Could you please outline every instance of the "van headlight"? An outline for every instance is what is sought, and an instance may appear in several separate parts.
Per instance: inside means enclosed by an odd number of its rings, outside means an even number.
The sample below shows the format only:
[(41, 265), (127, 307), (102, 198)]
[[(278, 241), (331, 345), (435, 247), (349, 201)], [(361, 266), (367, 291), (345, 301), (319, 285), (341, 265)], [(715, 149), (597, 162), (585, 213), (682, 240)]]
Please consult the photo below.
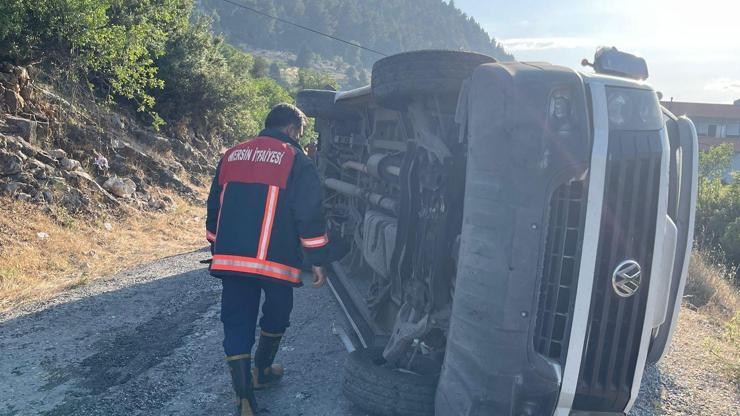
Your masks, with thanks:
[(607, 96), (608, 116), (610, 130), (658, 130), (662, 128), (662, 119), (660, 107), (657, 95), (654, 91), (642, 89), (615, 87), (606, 87)]

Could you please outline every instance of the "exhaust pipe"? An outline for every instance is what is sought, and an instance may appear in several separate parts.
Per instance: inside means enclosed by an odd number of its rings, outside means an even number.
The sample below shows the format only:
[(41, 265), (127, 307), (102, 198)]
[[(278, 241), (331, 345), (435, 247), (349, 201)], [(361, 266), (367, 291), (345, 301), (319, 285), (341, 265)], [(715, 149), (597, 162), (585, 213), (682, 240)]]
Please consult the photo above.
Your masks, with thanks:
[(390, 180), (394, 178), (388, 178), (389, 175), (397, 178), (400, 174), (400, 167), (390, 164), (388, 159), (389, 155), (379, 153), (371, 155), (368, 159), (367, 164), (355, 161), (348, 161), (342, 164), (342, 168), (354, 170), (371, 175), (378, 178)]
[(346, 182), (331, 178), (324, 179), (324, 185), (328, 188), (342, 194), (359, 198), (371, 204), (389, 211), (396, 213), (398, 202), (392, 199), (379, 194), (364, 190), (357, 186)]

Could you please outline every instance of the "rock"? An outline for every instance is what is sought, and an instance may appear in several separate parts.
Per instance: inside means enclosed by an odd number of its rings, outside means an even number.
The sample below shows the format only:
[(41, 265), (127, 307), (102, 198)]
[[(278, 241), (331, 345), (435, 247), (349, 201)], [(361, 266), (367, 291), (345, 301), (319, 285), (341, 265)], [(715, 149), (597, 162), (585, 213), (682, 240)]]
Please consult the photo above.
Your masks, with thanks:
[(29, 143), (34, 145), (37, 141), (37, 134), (38, 122), (24, 118), (10, 115), (6, 117), (6, 125), (11, 128), (10, 133), (19, 136)]
[(6, 139), (7, 141), (7, 148), (10, 150), (21, 151), (31, 157), (33, 157), (47, 164), (56, 164), (56, 160), (54, 159), (47, 153), (38, 147), (26, 142), (23, 138), (19, 137), (8, 136)]
[(131, 179), (136, 185), (137, 189), (137, 193), (143, 194), (147, 194), (149, 189), (149, 187), (145, 181), (141, 177), (137, 176), (133, 176)]
[(0, 176), (6, 176), (15, 175), (21, 173), (22, 169), (22, 159), (18, 155), (4, 151), (0, 151)]
[(150, 209), (157, 210), (162, 210), (162, 211), (166, 210), (167, 206), (167, 204), (162, 200), (160, 200), (153, 198), (148, 201), (148, 205)]
[(52, 158), (57, 159), (65, 159), (67, 156), (67, 152), (61, 149), (53, 149), (50, 154)]
[(135, 190), (137, 189), (136, 185), (131, 179), (127, 178), (123, 180), (124, 184), (126, 190), (130, 190), (131, 195), (132, 194), (137, 191)]
[(24, 193), (19, 193), (16, 195), (16, 199), (20, 201), (27, 202), (29, 202), (32, 198), (32, 196), (28, 194)]
[(49, 238), (49, 234), (45, 232), (38, 232), (37, 235), (38, 238), (44, 240)]
[(78, 210), (84, 205), (82, 200), (80, 196), (72, 193), (63, 195), (60, 201), (61, 205), (68, 209), (68, 210), (73, 212)]
[(20, 87), (18, 83), (18, 79), (13, 73), (12, 75), (12, 69), (8, 71), (0, 71), (0, 82), (8, 89), (19, 89)]
[(43, 199), (48, 203), (50, 204), (53, 203), (54, 199), (53, 193), (48, 190), (45, 190), (41, 192)]
[(22, 172), (13, 178), (14, 180), (25, 184), (27, 189), (28, 193), (35, 194), (31, 188), (35, 188), (39, 185), (37, 181), (34, 176), (27, 172)]
[(64, 170), (69, 171), (73, 171), (79, 169), (81, 166), (80, 162), (76, 160), (67, 158), (65, 158), (61, 160), (61, 165)]
[(134, 182), (130, 179), (122, 179), (114, 176), (106, 181), (103, 185), (103, 188), (107, 190), (117, 197), (130, 197), (136, 190), (136, 186)]
[(45, 204), (46, 202), (41, 192), (37, 192), (37, 194), (33, 196), (32, 202), (38, 204)]
[(134, 133), (137, 139), (141, 142), (161, 152), (165, 152), (171, 150), (173, 146), (169, 139), (165, 137), (146, 130), (136, 129)]
[(104, 120), (112, 127), (122, 130), (126, 127), (120, 115), (115, 113), (111, 113), (104, 116)]
[(6, 89), (4, 96), (5, 105), (10, 113), (16, 114), (21, 111), (22, 111), (25, 106), (25, 101), (18, 91), (11, 89)]
[(113, 229), (113, 227), (111, 223), (107, 222), (105, 223), (104, 224), (104, 228), (108, 231), (112, 231)]
[(29, 165), (35, 168), (48, 172), (52, 171), (53, 169), (52, 167), (36, 159), (32, 159), (28, 161)]
[(48, 178), (48, 176), (44, 170), (37, 168), (32, 168), (29, 170), (29, 174), (30, 172), (34, 178), (40, 181), (46, 181)]
[(3, 193), (7, 194), (8, 195), (13, 195), (24, 188), (24, 184), (20, 182), (12, 181), (3, 186)]
[(187, 194), (192, 194), (196, 192), (193, 189), (184, 183), (177, 175), (170, 171), (164, 170), (159, 173), (158, 182), (159, 186), (169, 186), (176, 189), (180, 192)]
[(7, 137), (6, 140), (6, 148), (10, 151), (11, 151), (15, 152), (23, 150), (23, 146), (20, 140), (20, 138), (12, 137)]
[[(107, 201), (115, 205), (120, 205), (119, 201), (105, 189), (98, 184), (90, 175), (83, 171), (74, 171), (68, 173), (68, 177), (72, 183), (77, 185), (78, 188), (86, 185), (96, 190), (105, 197)], [(65, 195), (70, 205), (79, 202), (80, 204), (88, 202), (81, 198), (73, 198), (71, 195), (68, 199)]]

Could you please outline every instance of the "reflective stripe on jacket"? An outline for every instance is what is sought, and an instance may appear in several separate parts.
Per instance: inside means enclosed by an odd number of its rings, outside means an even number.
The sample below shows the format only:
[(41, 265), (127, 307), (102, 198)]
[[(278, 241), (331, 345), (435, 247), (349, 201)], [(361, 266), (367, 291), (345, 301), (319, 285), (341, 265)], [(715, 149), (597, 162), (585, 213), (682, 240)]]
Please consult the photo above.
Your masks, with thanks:
[(326, 259), (326, 247), (328, 243), (322, 206), (324, 190), (313, 162), (300, 150), (300, 146), (280, 131), (264, 130), (258, 137), (235, 146), (227, 151), (219, 162), (209, 195), (206, 225), (206, 239), (213, 244), (213, 259), (210, 269), (211, 274), (217, 277), (237, 276), (271, 280), (295, 286), (301, 286), (300, 273), (304, 255), (311, 265), (323, 265)]

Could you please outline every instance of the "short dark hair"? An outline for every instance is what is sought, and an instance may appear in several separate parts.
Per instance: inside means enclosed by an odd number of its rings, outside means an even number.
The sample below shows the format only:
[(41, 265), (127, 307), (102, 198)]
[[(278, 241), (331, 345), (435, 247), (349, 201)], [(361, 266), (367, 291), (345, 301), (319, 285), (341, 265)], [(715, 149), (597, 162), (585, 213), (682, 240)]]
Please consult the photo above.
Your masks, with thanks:
[(265, 128), (270, 129), (279, 129), (287, 127), (291, 125), (298, 127), (304, 126), (305, 127), (307, 123), (306, 117), (302, 111), (294, 105), (286, 103), (282, 103), (273, 107), (265, 119)]

